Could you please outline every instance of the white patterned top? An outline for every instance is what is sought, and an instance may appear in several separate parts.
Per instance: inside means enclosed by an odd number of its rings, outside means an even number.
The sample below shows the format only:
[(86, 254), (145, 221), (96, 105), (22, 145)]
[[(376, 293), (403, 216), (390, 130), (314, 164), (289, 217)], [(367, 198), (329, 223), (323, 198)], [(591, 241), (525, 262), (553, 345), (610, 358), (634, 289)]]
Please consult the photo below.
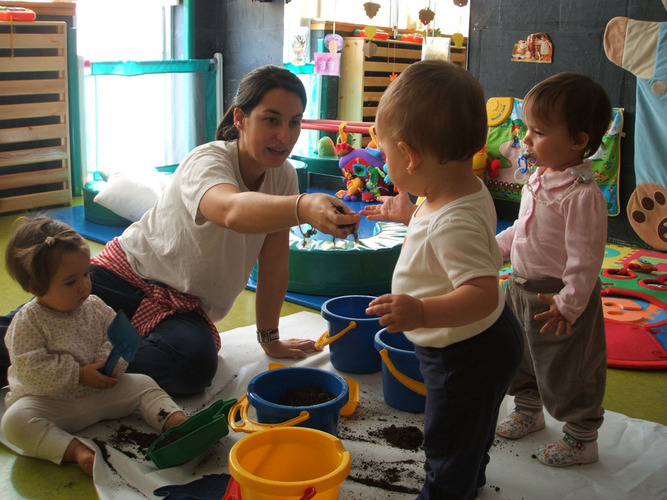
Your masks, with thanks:
[[(73, 312), (61, 312), (50, 309), (41, 305), (34, 299), (24, 305), (14, 317), (7, 331), (5, 342), (9, 352), (11, 364), (8, 370), (9, 391), (4, 399), (7, 407), (20, 398), (27, 395), (44, 396), (59, 398), (74, 398), (89, 394), (97, 390), (79, 384), (79, 368), (97, 361), (106, 359), (112, 348), (107, 336), (107, 328), (115, 316), (115, 312), (98, 297), (92, 294), (79, 309)], [(117, 366), (119, 375), (125, 371), (128, 363), (121, 358)]]

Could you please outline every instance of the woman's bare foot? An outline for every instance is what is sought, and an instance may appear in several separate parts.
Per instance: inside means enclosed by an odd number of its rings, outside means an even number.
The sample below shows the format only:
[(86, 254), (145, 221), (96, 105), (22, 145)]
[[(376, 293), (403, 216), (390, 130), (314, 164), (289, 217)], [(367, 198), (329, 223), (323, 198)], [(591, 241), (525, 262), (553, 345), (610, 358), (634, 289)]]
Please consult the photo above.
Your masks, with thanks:
[(188, 417), (186, 415), (183, 411), (178, 411), (173, 413), (168, 417), (163, 426), (163, 432), (182, 423), (187, 420)]
[(93, 469), (95, 454), (95, 452), (90, 448), (77, 439), (72, 439), (65, 452), (63, 458), (63, 462), (68, 463), (76, 463), (88, 476), (93, 477)]

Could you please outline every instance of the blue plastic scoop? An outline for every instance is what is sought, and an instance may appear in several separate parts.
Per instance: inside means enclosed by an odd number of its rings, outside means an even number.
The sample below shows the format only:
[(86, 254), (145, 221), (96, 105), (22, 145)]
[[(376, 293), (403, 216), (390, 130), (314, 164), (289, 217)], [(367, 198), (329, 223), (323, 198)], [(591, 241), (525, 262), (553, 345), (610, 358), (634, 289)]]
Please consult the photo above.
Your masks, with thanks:
[(110, 376), (120, 357), (130, 362), (134, 359), (138, 346), (141, 341), (141, 337), (122, 310), (119, 310), (116, 316), (112, 321), (107, 330), (107, 335), (113, 347), (101, 371), (102, 374)]

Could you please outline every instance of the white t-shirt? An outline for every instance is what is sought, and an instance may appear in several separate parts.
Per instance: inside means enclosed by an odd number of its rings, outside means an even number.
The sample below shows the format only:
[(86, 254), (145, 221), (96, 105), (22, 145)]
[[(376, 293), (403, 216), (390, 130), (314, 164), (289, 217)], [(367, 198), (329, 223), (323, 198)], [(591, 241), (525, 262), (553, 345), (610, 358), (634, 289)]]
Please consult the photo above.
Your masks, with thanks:
[[(214, 141), (195, 148), (178, 167), (172, 180), (154, 206), (137, 222), (128, 227), (119, 238), (119, 242), (135, 272), (144, 278), (161, 282), (179, 291), (199, 297), (203, 309), (213, 322), (219, 321), (229, 312), (236, 298), (244, 289), (264, 242), (266, 234), (244, 234), (218, 226), (206, 220), (199, 211), (199, 205), (204, 193), (217, 184), (231, 184), (243, 191), (248, 191), (242, 180), (238, 160), (237, 142)], [(258, 192), (279, 195), (293, 195), (298, 193), (298, 183), (295, 168), (287, 161), (279, 168), (268, 168)]]
[[(492, 199), (484, 185), (480, 181), (480, 190), (446, 205), (436, 212), (425, 216), (413, 217), (410, 222), (404, 244), (394, 270), (392, 282), (392, 293), (405, 293), (420, 298), (444, 295), (453, 291), (457, 285), (475, 278), (490, 276), (498, 277), (498, 272), (503, 263), (500, 251), (495, 241), (496, 215)], [(406, 337), (418, 346), (443, 347), (464, 340), (484, 331), (494, 323), (503, 311), (505, 301), (504, 292), (499, 282), (498, 304), (492, 313), (484, 318), (468, 325), (448, 328), (422, 328), (405, 332)]]
[[(64, 399), (80, 397), (98, 390), (79, 384), (79, 368), (106, 359), (113, 348), (107, 337), (107, 328), (117, 313), (96, 296), (92, 294), (80, 308), (73, 312), (59, 312), (41, 305), (34, 299), (24, 305), (16, 314), (7, 330), (5, 340), (10, 356), (11, 364), (8, 370), (8, 378), (10, 389), (5, 398), (5, 404), (9, 406), (25, 395), (42, 396)], [(117, 366), (119, 376), (125, 371), (128, 363), (121, 359)]]

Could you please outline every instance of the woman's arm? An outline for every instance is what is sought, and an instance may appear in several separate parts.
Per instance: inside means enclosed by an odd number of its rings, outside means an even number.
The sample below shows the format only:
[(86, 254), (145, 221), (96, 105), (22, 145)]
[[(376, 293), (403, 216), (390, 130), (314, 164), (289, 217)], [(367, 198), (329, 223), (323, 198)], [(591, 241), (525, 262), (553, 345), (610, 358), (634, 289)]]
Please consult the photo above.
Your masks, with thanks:
[[(256, 321), (257, 329), (265, 331), (277, 329), (279, 325), (279, 319), (287, 288), (289, 276), (288, 262), (289, 252), (289, 230), (284, 230), (267, 235), (258, 259), (258, 274), (256, 296)], [(316, 351), (314, 340), (300, 339), (282, 339), (267, 343), (260, 344), (268, 356), (279, 358), (291, 357), (296, 358), (305, 358), (308, 352)]]
[[(320, 193), (304, 194), (299, 200), (298, 195), (288, 196), (272, 195), (255, 192), (242, 192), (236, 187), (230, 184), (218, 184), (209, 189), (202, 197), (199, 209), (206, 219), (218, 225), (243, 233), (270, 233), (290, 228), (298, 223), (307, 223), (320, 231), (342, 239), (357, 231), (360, 217), (343, 204), (335, 197)], [(333, 205), (342, 206), (346, 213), (339, 213)]]
[(270, 330), (278, 327), (281, 308), (286, 294), (289, 276), (288, 262), (289, 250), (289, 230), (283, 230), (267, 235), (258, 258), (258, 266), (256, 298), (256, 320), (257, 328), (261, 330)]

